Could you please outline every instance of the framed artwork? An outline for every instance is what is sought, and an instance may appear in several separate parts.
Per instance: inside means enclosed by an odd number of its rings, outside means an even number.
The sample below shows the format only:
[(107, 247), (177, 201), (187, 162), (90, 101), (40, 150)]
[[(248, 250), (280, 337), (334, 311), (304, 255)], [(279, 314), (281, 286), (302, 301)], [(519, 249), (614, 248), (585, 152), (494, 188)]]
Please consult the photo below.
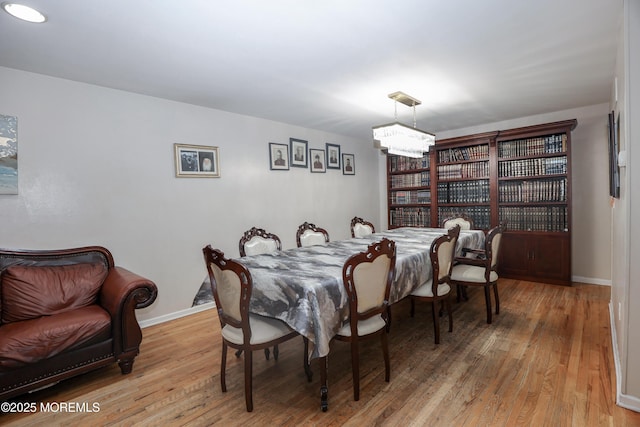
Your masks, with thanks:
[(289, 146), (286, 144), (273, 143), (269, 143), (270, 165), (270, 170), (289, 170)]
[(219, 162), (218, 147), (209, 146), (178, 144), (174, 144), (176, 172), (176, 177), (220, 177)]
[(322, 173), (326, 172), (325, 157), (325, 150), (317, 149), (309, 149), (309, 155), (311, 167), (311, 173)]
[(616, 198), (620, 198), (620, 172), (618, 164), (619, 143), (620, 129), (619, 130), (620, 122), (620, 118), (619, 113), (616, 121), (615, 116), (615, 112), (613, 111), (608, 115), (609, 127), (608, 143), (609, 159), (609, 176), (610, 196)]
[(343, 175), (355, 175), (355, 162), (354, 155), (352, 154), (348, 154), (344, 153), (346, 154), (342, 154), (342, 167)]
[(326, 169), (340, 169), (340, 146), (335, 144), (326, 143), (326, 152), (327, 156), (326, 161)]
[(17, 128), (17, 117), (0, 114), (0, 194), (5, 195), (18, 195), (18, 151)]
[(293, 138), (290, 138), (290, 142), (291, 156), (290, 163), (292, 167), (299, 167), (308, 168), (307, 149), (308, 145), (307, 141), (302, 140)]

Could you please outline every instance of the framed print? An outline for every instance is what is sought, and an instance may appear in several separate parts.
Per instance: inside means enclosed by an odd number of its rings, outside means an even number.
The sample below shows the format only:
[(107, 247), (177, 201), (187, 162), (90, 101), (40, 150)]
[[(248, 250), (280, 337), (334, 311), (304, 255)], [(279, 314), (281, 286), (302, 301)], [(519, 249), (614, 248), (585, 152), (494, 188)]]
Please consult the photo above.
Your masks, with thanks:
[(0, 195), (18, 195), (18, 151), (17, 128), (17, 117), (0, 114)]
[(342, 154), (342, 166), (343, 174), (346, 175), (355, 175), (355, 164), (354, 155), (352, 154), (348, 154), (344, 153), (346, 154)]
[(326, 172), (325, 157), (325, 150), (317, 149), (309, 149), (309, 155), (311, 167), (311, 173), (322, 173)]
[(176, 171), (176, 177), (220, 177), (218, 147), (196, 145), (174, 144)]
[(326, 161), (326, 169), (340, 169), (340, 146), (335, 144), (326, 143), (326, 152), (327, 156)]
[(269, 143), (270, 163), (270, 170), (289, 170), (289, 146), (285, 144), (273, 143)]
[(302, 140), (293, 138), (290, 138), (290, 142), (291, 156), (290, 163), (292, 167), (301, 167), (308, 168), (307, 149), (308, 145), (307, 141)]

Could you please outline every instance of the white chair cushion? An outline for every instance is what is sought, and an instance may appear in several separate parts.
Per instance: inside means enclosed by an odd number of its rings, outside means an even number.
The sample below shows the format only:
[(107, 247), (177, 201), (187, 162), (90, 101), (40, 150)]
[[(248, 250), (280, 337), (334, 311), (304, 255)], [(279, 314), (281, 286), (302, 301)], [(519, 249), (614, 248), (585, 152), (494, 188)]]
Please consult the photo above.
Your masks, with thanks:
[(275, 240), (271, 239), (266, 239), (260, 236), (255, 236), (249, 241), (244, 244), (245, 253), (247, 256), (263, 254), (271, 253), (277, 251), (277, 244)]
[(354, 234), (356, 238), (359, 238), (368, 236), (372, 234), (372, 230), (370, 226), (359, 223), (354, 224)]
[[(284, 336), (292, 332), (292, 329), (285, 323), (277, 319), (250, 314), (249, 320), (251, 331), (251, 337), (250, 344), (260, 344), (274, 340)], [(233, 327), (229, 325), (225, 325), (221, 332), (223, 337), (230, 342), (237, 344), (243, 344), (244, 342), (242, 329)]]
[[(483, 267), (467, 265), (464, 264), (454, 265), (451, 275), (451, 280), (456, 281), (462, 281), (478, 283), (486, 283), (485, 276), (485, 268)], [(494, 270), (490, 274), (490, 281), (493, 282), (498, 280), (498, 275)]]
[(443, 224), (443, 228), (449, 229), (456, 226), (456, 225), (460, 225), (460, 229), (463, 230), (469, 230), (471, 229), (471, 225), (469, 221), (468, 221), (463, 218), (458, 217), (458, 218), (449, 219)]
[(318, 245), (325, 245), (326, 243), (325, 237), (323, 233), (319, 232), (314, 232), (311, 230), (306, 230), (300, 237), (300, 242), (303, 248), (304, 247)]
[[(421, 285), (413, 291), (412, 290), (411, 295), (419, 297), (433, 297), (432, 286), (432, 279)], [(451, 288), (447, 283), (443, 283), (438, 285), (438, 289), (437, 290), (438, 296), (442, 296), (446, 295), (450, 292)]]
[(383, 303), (385, 295), (387, 281), (391, 260), (387, 255), (381, 255), (371, 262), (363, 262), (355, 266), (353, 273), (353, 279), (358, 300), (358, 304), (357, 309), (360, 314), (376, 307), (380, 307)]
[[(364, 336), (370, 334), (379, 330), (386, 327), (386, 324), (384, 320), (381, 315), (377, 315), (362, 321), (358, 322), (358, 329), (357, 327), (358, 336)], [(350, 323), (346, 323), (338, 332), (337, 334), (343, 336), (351, 336), (351, 332)]]

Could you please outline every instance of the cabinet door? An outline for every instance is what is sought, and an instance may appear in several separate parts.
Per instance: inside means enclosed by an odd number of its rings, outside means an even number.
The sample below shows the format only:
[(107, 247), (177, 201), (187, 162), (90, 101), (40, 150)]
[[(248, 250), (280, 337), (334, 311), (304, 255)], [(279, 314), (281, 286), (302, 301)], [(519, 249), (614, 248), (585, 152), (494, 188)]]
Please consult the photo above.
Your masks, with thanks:
[(570, 238), (568, 233), (558, 233), (538, 236), (532, 241), (531, 260), (532, 276), (541, 278), (544, 282), (551, 283), (564, 284), (568, 285), (571, 281), (570, 260)]
[(525, 234), (519, 233), (515, 234), (506, 232), (503, 236), (500, 248), (499, 263), (498, 267), (500, 275), (505, 277), (522, 278), (529, 276), (530, 272), (530, 240)]

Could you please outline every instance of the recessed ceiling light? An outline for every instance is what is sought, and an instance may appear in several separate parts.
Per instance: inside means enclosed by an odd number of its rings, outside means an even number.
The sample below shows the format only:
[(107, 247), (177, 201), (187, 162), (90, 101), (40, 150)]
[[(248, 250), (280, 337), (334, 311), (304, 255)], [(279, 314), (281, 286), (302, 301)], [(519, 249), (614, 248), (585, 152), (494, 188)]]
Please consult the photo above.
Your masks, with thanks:
[(40, 12), (30, 7), (23, 5), (15, 3), (3, 2), (2, 7), (6, 12), (15, 17), (29, 22), (36, 23), (41, 23), (45, 22), (47, 18)]

